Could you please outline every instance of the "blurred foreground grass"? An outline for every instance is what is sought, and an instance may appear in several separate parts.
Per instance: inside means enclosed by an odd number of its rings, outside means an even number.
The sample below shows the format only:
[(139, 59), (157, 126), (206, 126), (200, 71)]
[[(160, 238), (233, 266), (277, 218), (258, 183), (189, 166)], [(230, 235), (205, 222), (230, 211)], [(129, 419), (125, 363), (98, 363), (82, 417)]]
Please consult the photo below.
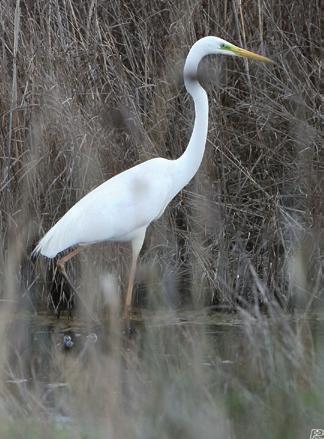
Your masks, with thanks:
[[(8, 345), (8, 354), (2, 369), (0, 438), (17, 438), (60, 437), (79, 438), (225, 438), (251, 437), (282, 438), (308, 438), (312, 428), (320, 428), (323, 421), (324, 316), (319, 314), (290, 316), (282, 314), (275, 316), (244, 314), (229, 315), (202, 310), (198, 312), (139, 312), (136, 316), (135, 332), (130, 336), (122, 333), (116, 319), (117, 327), (113, 327), (110, 318), (91, 328), (86, 321), (61, 319), (57, 322), (45, 315), (17, 317), (11, 322), (3, 342)], [(68, 334), (74, 343), (72, 349), (64, 349), (64, 338)]]

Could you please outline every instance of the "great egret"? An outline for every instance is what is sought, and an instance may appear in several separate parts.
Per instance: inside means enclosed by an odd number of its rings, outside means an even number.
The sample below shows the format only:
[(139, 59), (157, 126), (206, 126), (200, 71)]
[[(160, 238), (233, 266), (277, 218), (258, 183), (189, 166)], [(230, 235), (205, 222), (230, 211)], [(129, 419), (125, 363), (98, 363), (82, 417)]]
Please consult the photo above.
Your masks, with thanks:
[(57, 262), (58, 267), (66, 278), (65, 263), (78, 253), (83, 246), (103, 241), (131, 241), (132, 247), (132, 260), (124, 308), (124, 316), (128, 316), (132, 303), (132, 296), (137, 260), (144, 241), (146, 230), (150, 223), (160, 217), (169, 203), (176, 195), (195, 175), (201, 163), (205, 148), (208, 128), (208, 100), (206, 92), (199, 83), (197, 77), (197, 71), (200, 61), (207, 55), (216, 55), (220, 54), (250, 58), (264, 62), (271, 62), (268, 58), (240, 48), (218, 37), (208, 36), (197, 41), (190, 50), (184, 66), (184, 81), (187, 91), (193, 98), (195, 109), (195, 122), (189, 143), (183, 154), (177, 160), (170, 160), (162, 158), (155, 158), (137, 165), (113, 177), (93, 190), (77, 202), (45, 235), (39, 242), (34, 250), (34, 254), (40, 253), (49, 258), (53, 258), (59, 253), (72, 247), (76, 247), (71, 252), (60, 258)]

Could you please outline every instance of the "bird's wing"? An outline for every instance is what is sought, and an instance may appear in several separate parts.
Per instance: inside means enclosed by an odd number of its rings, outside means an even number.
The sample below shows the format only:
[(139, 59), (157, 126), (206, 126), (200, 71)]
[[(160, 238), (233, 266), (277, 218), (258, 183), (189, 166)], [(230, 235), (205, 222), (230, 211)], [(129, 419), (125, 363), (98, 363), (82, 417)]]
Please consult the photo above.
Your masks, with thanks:
[(72, 246), (79, 244), (87, 244), (109, 240), (121, 241), (132, 239), (132, 234), (139, 228), (146, 227), (162, 214), (169, 201), (170, 187), (172, 183), (168, 160), (157, 158), (143, 163), (121, 173), (100, 185), (76, 203), (46, 234), (35, 249), (35, 253), (39, 252), (48, 257), (53, 257), (58, 253)]

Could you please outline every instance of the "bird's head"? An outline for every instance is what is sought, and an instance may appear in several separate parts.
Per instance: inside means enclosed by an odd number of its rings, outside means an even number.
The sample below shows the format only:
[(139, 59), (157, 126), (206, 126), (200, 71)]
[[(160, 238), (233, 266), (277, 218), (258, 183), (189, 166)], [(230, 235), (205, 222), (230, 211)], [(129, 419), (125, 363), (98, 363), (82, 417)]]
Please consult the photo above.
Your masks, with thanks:
[(200, 51), (206, 55), (215, 54), (224, 54), (222, 55), (241, 57), (248, 58), (263, 62), (269, 63), (273, 63), (273, 61), (266, 57), (250, 51), (244, 49), (236, 46), (223, 39), (217, 37), (210, 36), (200, 39), (193, 47), (197, 45)]
[(221, 38), (212, 36), (207, 36), (197, 41), (191, 48), (186, 61), (184, 71), (185, 80), (196, 80), (198, 65), (203, 58), (208, 55), (216, 55), (220, 54), (230, 56), (248, 58), (267, 63), (273, 63), (273, 61), (266, 57), (250, 51), (238, 47)]

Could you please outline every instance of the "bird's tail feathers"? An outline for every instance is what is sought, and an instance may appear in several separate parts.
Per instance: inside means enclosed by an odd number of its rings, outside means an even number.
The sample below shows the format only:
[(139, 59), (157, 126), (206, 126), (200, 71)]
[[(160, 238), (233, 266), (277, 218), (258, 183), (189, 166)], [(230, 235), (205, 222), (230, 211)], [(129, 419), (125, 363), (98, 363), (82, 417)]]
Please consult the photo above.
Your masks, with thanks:
[(45, 235), (38, 243), (34, 249), (31, 254), (31, 257), (34, 258), (39, 254), (41, 254), (46, 257), (51, 258), (55, 257), (60, 251), (64, 250), (64, 248), (60, 249), (57, 242), (53, 239), (55, 232), (55, 225), (53, 228), (48, 231)]

